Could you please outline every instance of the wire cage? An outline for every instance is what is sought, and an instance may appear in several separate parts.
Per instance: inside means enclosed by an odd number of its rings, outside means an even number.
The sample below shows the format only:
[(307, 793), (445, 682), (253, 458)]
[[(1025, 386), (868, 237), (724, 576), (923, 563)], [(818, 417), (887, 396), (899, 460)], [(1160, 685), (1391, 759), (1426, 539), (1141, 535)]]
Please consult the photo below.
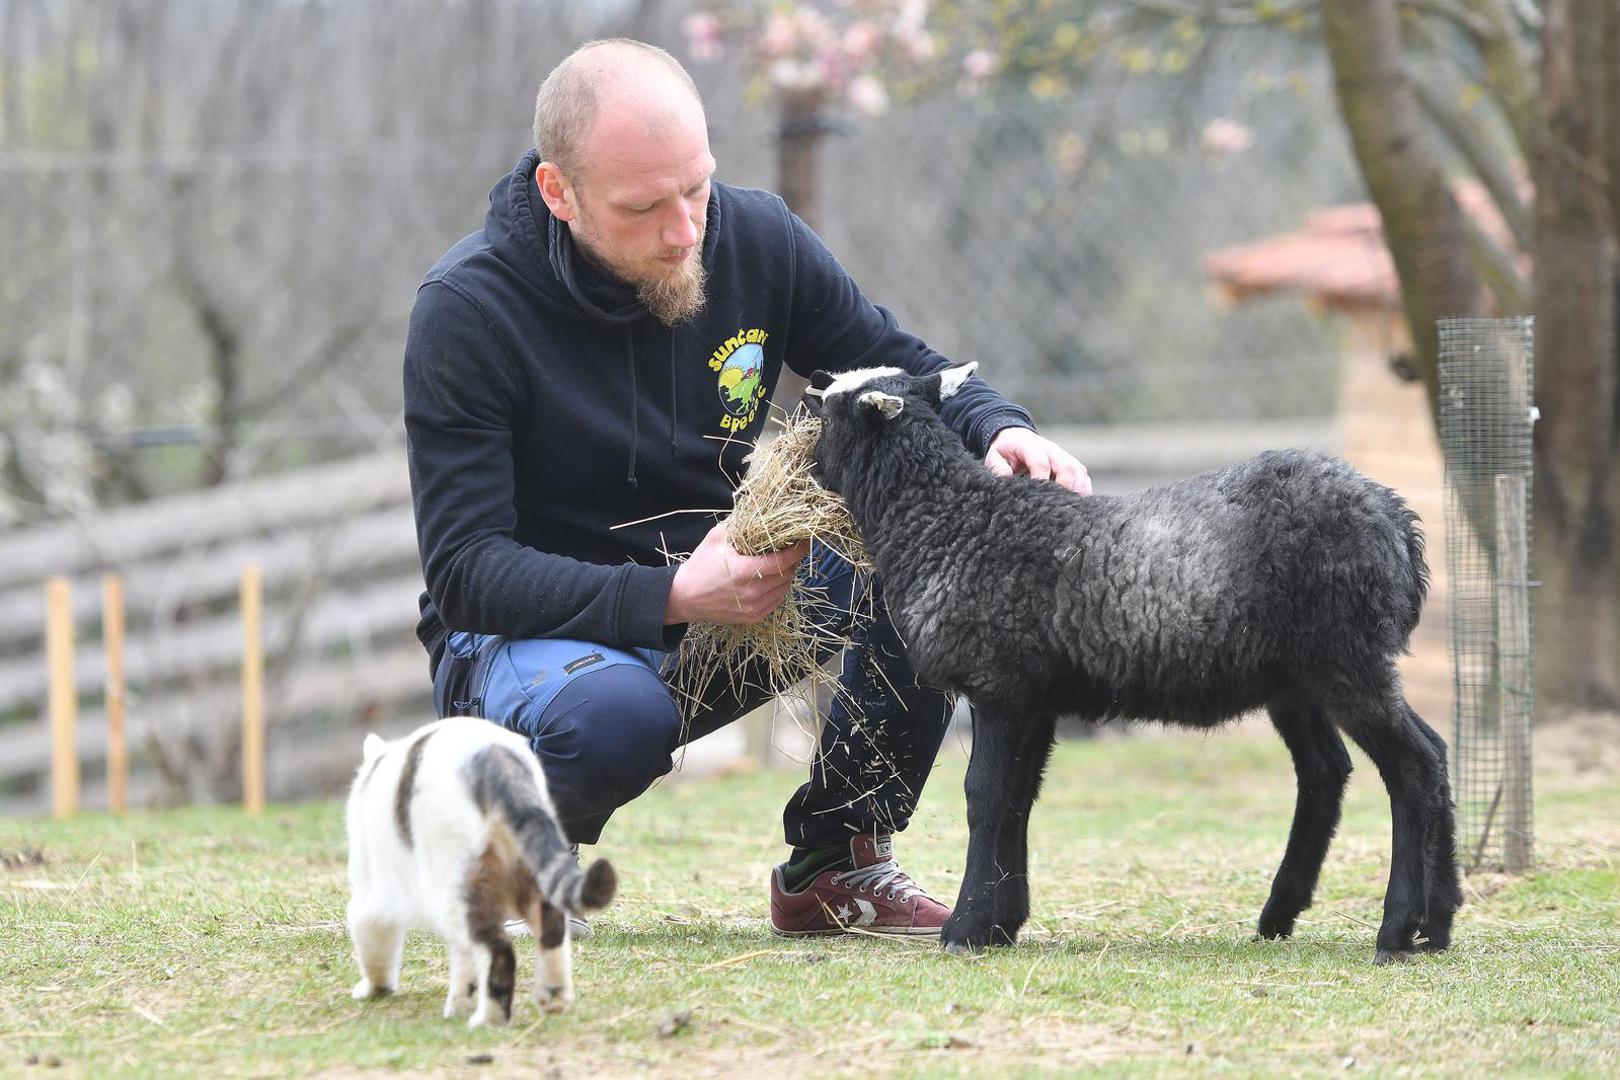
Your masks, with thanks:
[(1446, 564), (1449, 583), (1449, 625), (1455, 695), (1452, 775), (1458, 812), (1457, 855), (1465, 869), (1527, 870), (1533, 853), (1530, 720), (1534, 658), (1530, 597), (1530, 529), (1533, 426), (1538, 415), (1533, 403), (1533, 318), (1465, 318), (1440, 319), (1439, 426), (1445, 469)]

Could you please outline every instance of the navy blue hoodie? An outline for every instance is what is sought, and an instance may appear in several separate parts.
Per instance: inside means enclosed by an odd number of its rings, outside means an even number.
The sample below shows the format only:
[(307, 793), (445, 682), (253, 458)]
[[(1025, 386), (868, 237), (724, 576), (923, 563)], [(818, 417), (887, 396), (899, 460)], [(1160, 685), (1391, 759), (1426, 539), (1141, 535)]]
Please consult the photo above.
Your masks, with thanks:
[[(713, 183), (701, 256), (708, 275), (708, 302), (697, 318), (672, 330), (645, 311), (631, 287), (613, 280), (580, 256), (566, 225), (549, 215), (533, 178), (540, 156), (532, 150), (492, 191), (484, 228), (458, 242), (427, 274), (412, 311), (404, 363), (405, 421), (418, 542), (427, 586), (417, 633), (437, 664), (447, 628), (508, 636), (573, 638), (619, 647), (671, 647), (680, 635), (663, 621), (675, 568), (662, 552), (691, 552), (717, 519), (729, 512), (746, 455), (765, 424), (767, 402), (784, 363), (798, 373), (885, 365), (928, 374), (949, 362), (868, 301), (818, 237), (774, 194)], [(944, 405), (943, 416), (981, 457), (999, 429), (1032, 425), (1029, 415), (976, 378)]]

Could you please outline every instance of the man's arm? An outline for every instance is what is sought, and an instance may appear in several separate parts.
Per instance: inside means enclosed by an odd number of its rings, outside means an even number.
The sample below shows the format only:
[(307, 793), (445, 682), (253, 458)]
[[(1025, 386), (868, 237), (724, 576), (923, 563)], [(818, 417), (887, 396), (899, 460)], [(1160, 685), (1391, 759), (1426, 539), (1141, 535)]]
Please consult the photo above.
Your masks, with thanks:
[(516, 365), (471, 298), (442, 281), (424, 285), (412, 313), (404, 363), (404, 402), (410, 474), (419, 545), (427, 591), (448, 628), (512, 636), (577, 638), (620, 647), (668, 648), (671, 643), (664, 619), (675, 568), (592, 564), (526, 547), (514, 538), (516, 523), (513, 434), (516, 419), (528, 405), (529, 390)]

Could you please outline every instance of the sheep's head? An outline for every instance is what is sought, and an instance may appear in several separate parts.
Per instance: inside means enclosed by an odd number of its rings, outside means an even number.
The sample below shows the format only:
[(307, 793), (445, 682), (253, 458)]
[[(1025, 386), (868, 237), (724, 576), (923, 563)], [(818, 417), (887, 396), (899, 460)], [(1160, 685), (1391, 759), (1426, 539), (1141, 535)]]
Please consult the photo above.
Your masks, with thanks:
[(843, 481), (841, 464), (849, 459), (852, 448), (861, 440), (875, 436), (909, 410), (936, 413), (942, 402), (957, 393), (977, 368), (976, 362), (948, 368), (927, 376), (915, 376), (897, 368), (887, 367), (856, 369), (835, 374), (817, 370), (806, 393), (806, 406), (822, 420), (822, 429), (814, 451), (812, 474), (824, 487), (840, 493)]

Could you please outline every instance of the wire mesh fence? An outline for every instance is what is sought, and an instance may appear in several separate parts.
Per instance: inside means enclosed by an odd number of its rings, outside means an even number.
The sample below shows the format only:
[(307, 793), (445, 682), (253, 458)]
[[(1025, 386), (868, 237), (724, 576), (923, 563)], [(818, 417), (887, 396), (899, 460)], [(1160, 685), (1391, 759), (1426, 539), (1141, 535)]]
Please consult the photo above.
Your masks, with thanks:
[(1446, 464), (1447, 563), (1450, 583), (1449, 618), (1455, 689), (1453, 772), (1458, 808), (1458, 855), (1466, 868), (1528, 869), (1533, 842), (1530, 733), (1533, 637), (1530, 614), (1529, 524), (1531, 501), (1533, 408), (1533, 319), (1523, 317), (1506, 319), (1460, 318), (1440, 320), (1440, 437)]

